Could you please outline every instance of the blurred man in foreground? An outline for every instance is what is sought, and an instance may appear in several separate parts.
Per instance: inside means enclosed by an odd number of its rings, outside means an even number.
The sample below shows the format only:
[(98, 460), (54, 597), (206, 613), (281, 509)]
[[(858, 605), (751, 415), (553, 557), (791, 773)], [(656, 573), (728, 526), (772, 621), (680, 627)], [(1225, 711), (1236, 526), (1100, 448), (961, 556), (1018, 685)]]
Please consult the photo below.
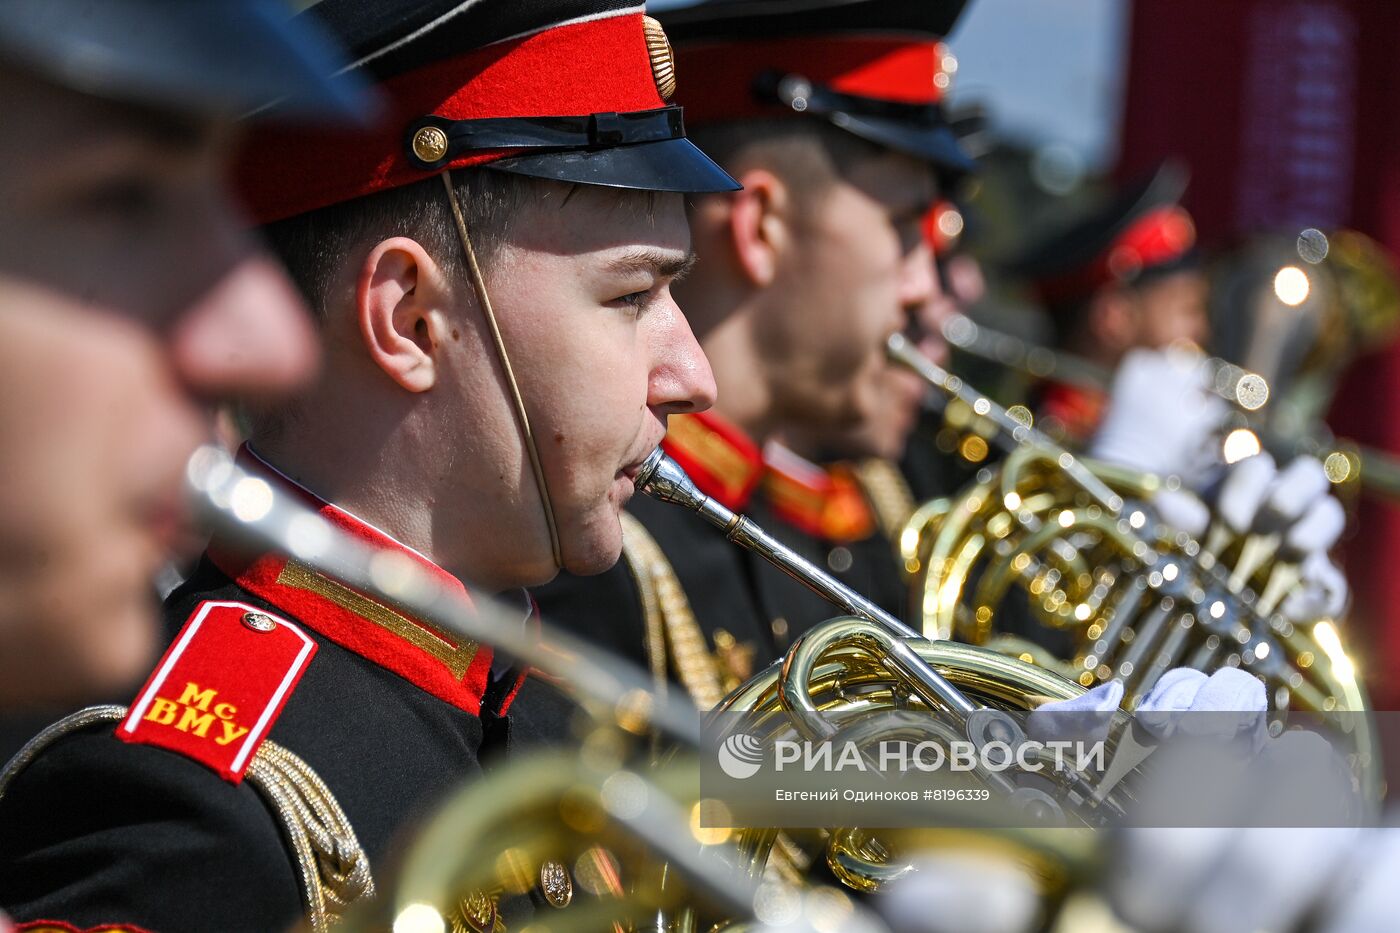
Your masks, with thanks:
[(186, 5), (136, 0), (91, 3), (39, 0), (9, 3), (0, 12), (0, 110), (6, 130), (0, 145), (0, 399), (0, 713), (110, 693), (133, 682), (156, 648), (158, 633), (153, 577), (183, 527), (182, 472), (188, 455), (209, 433), (204, 404), (222, 399), (275, 395), (303, 382), (313, 370), (317, 350), (304, 307), (280, 269), (256, 245), (226, 187), (226, 170), (237, 141), (235, 117), (270, 100), (286, 99), (286, 113), (334, 118), (367, 111), (359, 82), (325, 80), (340, 64), (310, 29), (289, 25), (277, 2), (214, 2)]

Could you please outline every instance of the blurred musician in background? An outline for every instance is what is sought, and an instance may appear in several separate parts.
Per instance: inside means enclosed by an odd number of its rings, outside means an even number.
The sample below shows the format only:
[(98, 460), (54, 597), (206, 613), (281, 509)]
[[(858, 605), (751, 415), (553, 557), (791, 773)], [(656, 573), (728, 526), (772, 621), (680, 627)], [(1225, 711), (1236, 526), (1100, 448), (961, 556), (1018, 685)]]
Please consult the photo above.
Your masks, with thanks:
[[(1071, 353), (1112, 374), (1132, 349), (1160, 350), (1178, 343), (1204, 347), (1209, 339), (1208, 286), (1195, 249), (1195, 228), (1189, 214), (1178, 204), (1186, 183), (1184, 172), (1169, 163), (1152, 176), (1113, 193), (1079, 217), (1041, 233), (1010, 264), (1011, 273), (1029, 283), (1045, 309), (1053, 326), (1055, 349)], [(1104, 392), (1078, 382), (1052, 381), (1041, 387), (1037, 408), (1039, 425), (1075, 444), (1084, 444), (1099, 426), (1107, 400)]]

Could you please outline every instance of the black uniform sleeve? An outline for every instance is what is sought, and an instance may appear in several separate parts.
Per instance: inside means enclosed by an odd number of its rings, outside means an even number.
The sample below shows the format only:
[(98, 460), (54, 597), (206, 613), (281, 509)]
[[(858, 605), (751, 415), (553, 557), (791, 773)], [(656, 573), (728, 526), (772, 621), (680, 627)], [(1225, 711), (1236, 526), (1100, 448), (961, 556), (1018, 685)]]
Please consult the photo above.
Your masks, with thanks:
[(304, 911), (292, 857), (274, 815), (256, 789), (247, 783), (234, 786), (195, 762), (160, 749), (120, 742), (109, 724), (59, 739), (18, 775), (0, 800), (0, 904), (19, 922), (43, 919), (65, 921), (80, 927), (123, 923), (158, 933), (217, 931), (275, 931), (288, 928)]

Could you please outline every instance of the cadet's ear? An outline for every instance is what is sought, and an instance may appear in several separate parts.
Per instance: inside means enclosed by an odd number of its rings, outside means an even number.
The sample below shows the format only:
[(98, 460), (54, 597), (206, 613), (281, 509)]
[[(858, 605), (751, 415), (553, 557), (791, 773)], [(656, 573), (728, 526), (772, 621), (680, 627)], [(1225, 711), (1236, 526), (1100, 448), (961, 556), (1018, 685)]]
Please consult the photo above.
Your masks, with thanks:
[(780, 256), (787, 247), (791, 236), (789, 224), (791, 193), (787, 185), (773, 173), (760, 169), (751, 169), (741, 174), (737, 180), (745, 187), (732, 195), (729, 226), (738, 266), (755, 287), (765, 287), (771, 284), (775, 276)]
[(437, 375), (437, 350), (444, 342), (446, 327), (442, 311), (444, 295), (443, 278), (438, 266), (418, 242), (409, 238), (396, 237), (380, 242), (371, 249), (360, 268), (356, 284), (356, 318), (361, 339), (371, 359), (396, 383), (410, 392), (423, 392), (433, 388)]

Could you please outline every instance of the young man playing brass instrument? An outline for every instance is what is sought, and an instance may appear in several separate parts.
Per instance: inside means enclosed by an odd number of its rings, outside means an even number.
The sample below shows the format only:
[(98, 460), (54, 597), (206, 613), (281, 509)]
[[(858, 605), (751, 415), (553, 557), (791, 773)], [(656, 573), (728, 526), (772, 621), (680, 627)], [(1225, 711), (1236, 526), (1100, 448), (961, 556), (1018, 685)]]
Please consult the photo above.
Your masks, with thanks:
[[(940, 174), (971, 168), (936, 105), (955, 65), (942, 41), (964, 3), (860, 0), (770, 6), (724, 0), (663, 14), (683, 69), (703, 67), (710, 78), (678, 92), (694, 132), (744, 186), (742, 193), (697, 198), (691, 211), (699, 263), (680, 294), (715, 372), (719, 395), (713, 412), (673, 418), (664, 446), (710, 497), (755, 519), (803, 555), (898, 614), (904, 591), (892, 559), (852, 561), (852, 552), (875, 533), (873, 514), (851, 475), (830, 474), (776, 443), (796, 430), (825, 436), (872, 422), (898, 408), (912, 421), (923, 391), (886, 362), (885, 342), (936, 296), (937, 281), (922, 221), (938, 195)], [(786, 648), (799, 633), (834, 614), (829, 604), (677, 509), (645, 500), (633, 503), (627, 537), (630, 566), (590, 579), (563, 578), (538, 594), (546, 617), (639, 661), (671, 658), (669, 672), (705, 707)], [(653, 589), (682, 596), (644, 605), (639, 595)], [(644, 566), (674, 580), (634, 581)]]
[[(392, 558), (416, 564), (449, 588), (517, 601), (521, 627), (534, 624), (524, 585), (547, 582), (560, 568), (597, 573), (619, 557), (618, 514), (670, 414), (706, 409), (715, 394), (710, 370), (670, 289), (692, 260), (682, 194), (734, 189), (734, 181), (686, 140), (678, 108), (667, 104), (675, 76), (664, 34), (633, 0), (383, 2), (379, 0), (325, 0), (307, 12), (346, 44), (359, 71), (382, 82), (391, 113), (381, 130), (359, 134), (263, 132), (252, 141), (243, 168), (243, 192), (317, 315), (325, 350), (321, 378), (285, 403), (255, 410), (240, 465), (263, 481), (312, 505), (329, 523)], [(216, 537), (194, 575), (166, 604), (174, 643), (129, 708), (90, 709), (49, 734), (6, 774), (0, 806), (0, 902), (20, 919), (175, 930), (283, 930), (302, 916), (324, 930), (343, 906), (369, 894), (392, 837), (493, 752), (561, 730), (564, 711), (536, 681), (494, 659), (491, 647), (463, 641), (280, 554), (244, 555)], [(491, 930), (504, 906), (488, 895), (455, 921)], [(565, 874), (535, 896), (559, 899)]]

